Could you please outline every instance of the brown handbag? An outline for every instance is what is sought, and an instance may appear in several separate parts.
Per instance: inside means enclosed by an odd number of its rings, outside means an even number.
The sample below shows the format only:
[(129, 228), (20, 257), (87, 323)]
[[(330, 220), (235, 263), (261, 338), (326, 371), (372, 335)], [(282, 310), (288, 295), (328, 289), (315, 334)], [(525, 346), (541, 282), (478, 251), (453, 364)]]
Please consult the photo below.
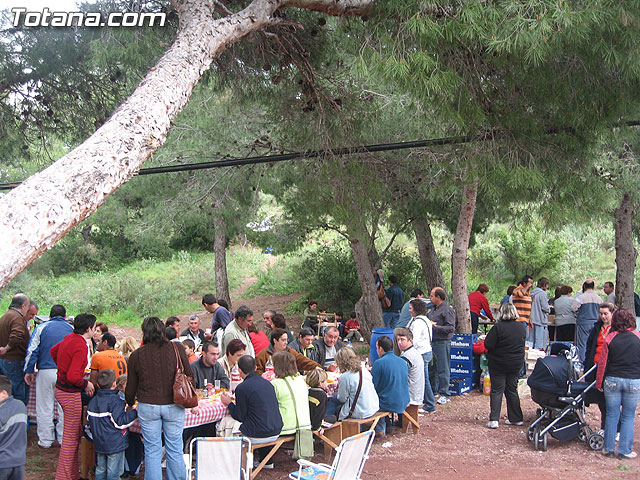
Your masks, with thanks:
[(196, 392), (193, 386), (191, 377), (184, 374), (183, 366), (181, 358), (178, 352), (178, 348), (176, 342), (172, 342), (176, 356), (177, 367), (174, 380), (173, 389), (174, 403), (185, 407), (186, 408), (192, 408), (198, 406), (198, 400)]

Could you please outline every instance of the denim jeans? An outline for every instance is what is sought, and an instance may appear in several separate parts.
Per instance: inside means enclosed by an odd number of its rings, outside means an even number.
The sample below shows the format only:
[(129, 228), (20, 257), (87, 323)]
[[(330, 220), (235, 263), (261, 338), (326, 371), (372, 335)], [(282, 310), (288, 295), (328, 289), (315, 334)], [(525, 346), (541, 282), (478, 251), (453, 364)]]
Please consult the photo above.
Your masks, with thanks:
[(635, 412), (640, 396), (640, 379), (634, 379), (606, 376), (603, 383), (603, 388), (605, 396), (606, 408), (605, 441), (604, 450), (610, 452), (614, 452), (615, 448), (615, 438), (619, 419), (620, 421), (620, 438), (618, 446), (618, 454), (627, 454), (631, 453), (634, 439), (634, 424)]
[(400, 315), (399, 311), (398, 313), (390, 312), (383, 312), (383, 321), (386, 329), (387, 328), (395, 328), (395, 327), (399, 320)]
[(576, 347), (578, 350), (579, 357), (581, 362), (584, 363), (586, 354), (586, 345), (589, 335), (591, 331), (595, 325), (596, 321), (591, 322), (582, 322), (576, 324)]
[(429, 377), (429, 364), (433, 357), (433, 352), (425, 352), (422, 356), (424, 364), (425, 386), (424, 390), (423, 409), (429, 411), (434, 411), (436, 407), (435, 406), (435, 399), (431, 384)]
[(548, 344), (549, 335), (548, 334), (548, 329), (547, 325), (535, 325), (534, 323), (533, 328), (528, 329), (527, 340), (532, 343), (532, 348), (537, 349), (546, 349)]
[(124, 471), (124, 462), (125, 458), (124, 451), (111, 454), (104, 454), (96, 453), (97, 459), (95, 473), (95, 480), (120, 480), (120, 477)]
[(435, 357), (434, 365), (432, 368), (432, 376), (430, 376), (432, 391), (435, 395), (436, 392), (441, 395), (448, 396), (448, 392), (450, 379), (450, 340), (434, 340), (432, 343), (432, 352)]
[(12, 396), (16, 399), (22, 401), (26, 406), (28, 402), (29, 388), (24, 379), (24, 361), (0, 359), (0, 374), (5, 375), (11, 383), (12, 389)]
[(161, 465), (162, 449), (162, 437), (164, 438), (166, 453), (166, 480), (186, 480), (186, 469), (183, 457), (183, 451), (182, 432), (184, 427), (185, 411), (184, 407), (175, 404), (159, 405), (138, 403), (138, 414), (144, 441), (145, 461), (145, 480), (162, 480), (162, 469)]
[(344, 404), (337, 400), (335, 396), (328, 398), (327, 406), (325, 414), (325, 418), (332, 415), (338, 418), (343, 405)]

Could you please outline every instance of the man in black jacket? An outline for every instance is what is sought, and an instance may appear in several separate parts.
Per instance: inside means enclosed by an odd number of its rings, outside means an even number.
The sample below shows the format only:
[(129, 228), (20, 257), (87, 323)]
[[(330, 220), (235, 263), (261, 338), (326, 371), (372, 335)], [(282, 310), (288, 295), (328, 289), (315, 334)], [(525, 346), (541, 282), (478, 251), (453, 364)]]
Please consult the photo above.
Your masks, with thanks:
[[(227, 406), (232, 417), (241, 423), (240, 430), (244, 436), (249, 437), (253, 445), (268, 443), (277, 439), (282, 429), (283, 425), (275, 390), (271, 383), (258, 375), (255, 371), (256, 366), (255, 359), (249, 355), (245, 355), (238, 360), (238, 365), (243, 382), (238, 385), (235, 391), (235, 404), (227, 394), (223, 395), (221, 399), (222, 403)], [(257, 449), (257, 458), (261, 461), (270, 449), (266, 447), (262, 449)], [(273, 468), (273, 463), (266, 464), (264, 468)]]

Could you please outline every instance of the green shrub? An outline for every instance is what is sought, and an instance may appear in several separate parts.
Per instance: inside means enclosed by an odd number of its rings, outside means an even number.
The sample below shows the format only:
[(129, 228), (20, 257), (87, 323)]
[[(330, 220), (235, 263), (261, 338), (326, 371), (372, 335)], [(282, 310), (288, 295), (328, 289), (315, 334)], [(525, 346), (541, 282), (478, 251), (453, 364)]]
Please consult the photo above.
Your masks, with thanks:
[(514, 282), (519, 280), (525, 273), (536, 278), (544, 271), (553, 270), (567, 254), (567, 245), (557, 234), (544, 234), (540, 225), (532, 220), (526, 222), (516, 222), (510, 229), (503, 228), (498, 233), (500, 248), (504, 256), (505, 263), (508, 269), (513, 275)]

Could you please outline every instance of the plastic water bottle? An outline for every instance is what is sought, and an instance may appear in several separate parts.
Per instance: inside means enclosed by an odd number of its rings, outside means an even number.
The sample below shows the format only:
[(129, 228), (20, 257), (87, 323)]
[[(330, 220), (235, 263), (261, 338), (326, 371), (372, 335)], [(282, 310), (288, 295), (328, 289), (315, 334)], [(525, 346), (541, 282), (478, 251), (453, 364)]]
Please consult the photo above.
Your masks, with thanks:
[(489, 372), (488, 371), (485, 375), (484, 379), (483, 390), (484, 395), (490, 395), (491, 391), (491, 381)]
[(271, 358), (270, 356), (265, 366), (265, 371), (268, 372), (273, 372), (274, 370), (273, 363)]

